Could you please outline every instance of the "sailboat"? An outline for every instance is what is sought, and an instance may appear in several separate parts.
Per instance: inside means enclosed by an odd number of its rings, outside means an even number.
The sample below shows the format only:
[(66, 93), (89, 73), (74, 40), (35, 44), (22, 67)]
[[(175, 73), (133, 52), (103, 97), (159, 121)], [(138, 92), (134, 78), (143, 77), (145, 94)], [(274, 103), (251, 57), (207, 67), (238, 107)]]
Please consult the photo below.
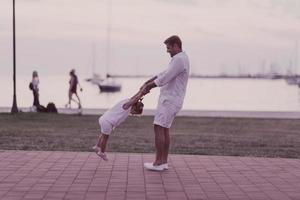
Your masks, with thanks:
[(105, 80), (98, 84), (100, 91), (101, 92), (117, 92), (121, 90), (121, 85), (115, 82), (115, 80), (111, 78), (109, 74), (107, 74), (107, 78)]
[(92, 62), (93, 70), (93, 74), (91, 78), (84, 79), (87, 81), (93, 84), (98, 86), (100, 90), (100, 92), (117, 92), (121, 90), (121, 84), (116, 83), (116, 82), (111, 75), (107, 73), (105, 77), (106, 78), (100, 77), (102, 76), (96, 73), (95, 72), (95, 67), (94, 51), (95, 51), (93, 46), (93, 64)]
[[(290, 85), (298, 85), (299, 88), (300, 86), (300, 77), (298, 74), (297, 76), (298, 62), (298, 41), (296, 41), (295, 44), (295, 65), (294, 63), (295, 68), (293, 73), (289, 71), (288, 75), (285, 79), (286, 83)], [(292, 66), (291, 62), (290, 61), (290, 66)]]
[(91, 84), (96, 84), (97, 85), (101, 82), (105, 80), (102, 78), (101, 77), (99, 74), (95, 73), (94, 72), (91, 78), (84, 79), (87, 81), (93, 83)]
[(95, 48), (93, 44), (93, 77), (85, 80), (89, 81), (94, 84), (98, 85), (100, 92), (119, 92), (121, 89), (121, 84), (117, 83), (110, 74), (108, 74), (109, 69), (110, 65), (110, 56), (111, 30), (111, 24), (110, 20), (111, 16), (111, 9), (112, 9), (110, 0), (108, 2), (108, 17), (107, 32), (107, 36), (106, 55), (106, 74), (105, 79), (102, 79), (99, 75), (95, 73), (95, 54), (94, 56)]

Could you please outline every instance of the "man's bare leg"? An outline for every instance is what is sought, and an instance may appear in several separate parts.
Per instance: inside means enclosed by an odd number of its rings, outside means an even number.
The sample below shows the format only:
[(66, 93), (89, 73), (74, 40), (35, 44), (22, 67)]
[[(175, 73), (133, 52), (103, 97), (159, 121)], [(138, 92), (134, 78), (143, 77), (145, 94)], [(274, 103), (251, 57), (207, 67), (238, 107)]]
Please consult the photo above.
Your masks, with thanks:
[(162, 164), (163, 154), (165, 140), (164, 133), (164, 128), (158, 125), (155, 125), (154, 123), (155, 140), (156, 153), (156, 157), (154, 162), (153, 165), (158, 165)]
[(164, 147), (162, 157), (162, 164), (168, 163), (168, 156), (170, 143), (170, 139), (169, 130), (168, 128), (164, 128), (164, 138), (165, 136), (164, 143)]

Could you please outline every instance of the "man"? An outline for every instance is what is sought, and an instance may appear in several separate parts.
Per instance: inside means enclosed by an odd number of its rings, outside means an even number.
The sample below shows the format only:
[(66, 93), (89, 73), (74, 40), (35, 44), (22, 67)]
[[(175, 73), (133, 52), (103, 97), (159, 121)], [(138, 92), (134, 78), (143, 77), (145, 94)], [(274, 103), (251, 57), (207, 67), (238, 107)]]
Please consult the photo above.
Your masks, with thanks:
[(182, 107), (186, 91), (187, 84), (189, 75), (189, 61), (188, 57), (185, 52), (182, 51), (182, 42), (178, 36), (174, 35), (165, 40), (164, 43), (166, 45), (167, 51), (171, 55), (171, 60), (166, 70), (144, 83), (144, 84), (141, 88), (145, 93), (149, 92), (153, 88), (160, 87), (160, 94), (159, 98), (156, 112), (153, 124), (154, 124), (155, 142), (156, 154), (155, 159), (153, 163), (144, 163), (144, 167), (150, 170), (161, 171), (168, 169), (168, 156), (170, 141), (169, 130), (174, 119), (176, 115)]

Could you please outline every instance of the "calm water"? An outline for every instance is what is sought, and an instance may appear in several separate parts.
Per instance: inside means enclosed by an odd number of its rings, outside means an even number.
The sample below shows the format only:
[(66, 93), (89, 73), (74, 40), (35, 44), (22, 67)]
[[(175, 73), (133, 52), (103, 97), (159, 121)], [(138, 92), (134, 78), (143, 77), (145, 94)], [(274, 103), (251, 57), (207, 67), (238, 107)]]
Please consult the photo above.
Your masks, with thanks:
[[(300, 111), (300, 94), (298, 86), (287, 85), (284, 80), (265, 80), (243, 79), (190, 79), (184, 104), (183, 109), (196, 110), (214, 110), (269, 111)], [(80, 77), (82, 86), (84, 90), (79, 93), (83, 103), (83, 107), (88, 108), (109, 108), (115, 103), (124, 98), (132, 96), (147, 79), (145, 78), (124, 78), (116, 79), (117, 82), (122, 84), (122, 92), (110, 94), (104, 93), (100, 93), (98, 87), (85, 81)], [(63, 77), (40, 77), (40, 102), (44, 105), (51, 101), (55, 103), (58, 107), (63, 107), (67, 100), (68, 83), (69, 77), (64, 75)], [(32, 103), (32, 92), (27, 88), (31, 77), (18, 77), (17, 86), (17, 102), (19, 107), (29, 107)], [(10, 107), (12, 104), (12, 77), (1, 77), (0, 84), (0, 91), (2, 91), (0, 102), (0, 107)], [(154, 89), (144, 98), (145, 109), (155, 109), (159, 93), (159, 89)]]

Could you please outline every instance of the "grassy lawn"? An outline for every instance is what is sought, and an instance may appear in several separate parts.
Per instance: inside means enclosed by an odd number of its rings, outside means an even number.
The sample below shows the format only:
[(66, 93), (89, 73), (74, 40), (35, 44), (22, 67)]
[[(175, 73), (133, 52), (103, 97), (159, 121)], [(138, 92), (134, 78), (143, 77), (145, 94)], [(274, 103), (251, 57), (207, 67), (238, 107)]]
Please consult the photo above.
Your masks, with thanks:
[[(254, 119), (232, 118), (214, 118), (192, 117), (177, 117), (171, 129), (171, 145), (170, 153), (187, 154), (226, 155), (251, 156), (300, 158), (300, 120), (274, 119)], [(99, 133), (98, 116), (92, 115), (85, 115), (81, 116), (75, 115), (33, 113), (23, 113), (15, 115), (1, 113), (0, 116), (0, 149), (35, 150), (56, 150), (79, 151), (91, 151), (91, 147), (95, 144)], [(130, 117), (120, 126), (115, 131), (110, 137), (107, 150), (117, 152), (154, 152), (154, 137), (152, 123), (154, 117), (148, 116)]]

